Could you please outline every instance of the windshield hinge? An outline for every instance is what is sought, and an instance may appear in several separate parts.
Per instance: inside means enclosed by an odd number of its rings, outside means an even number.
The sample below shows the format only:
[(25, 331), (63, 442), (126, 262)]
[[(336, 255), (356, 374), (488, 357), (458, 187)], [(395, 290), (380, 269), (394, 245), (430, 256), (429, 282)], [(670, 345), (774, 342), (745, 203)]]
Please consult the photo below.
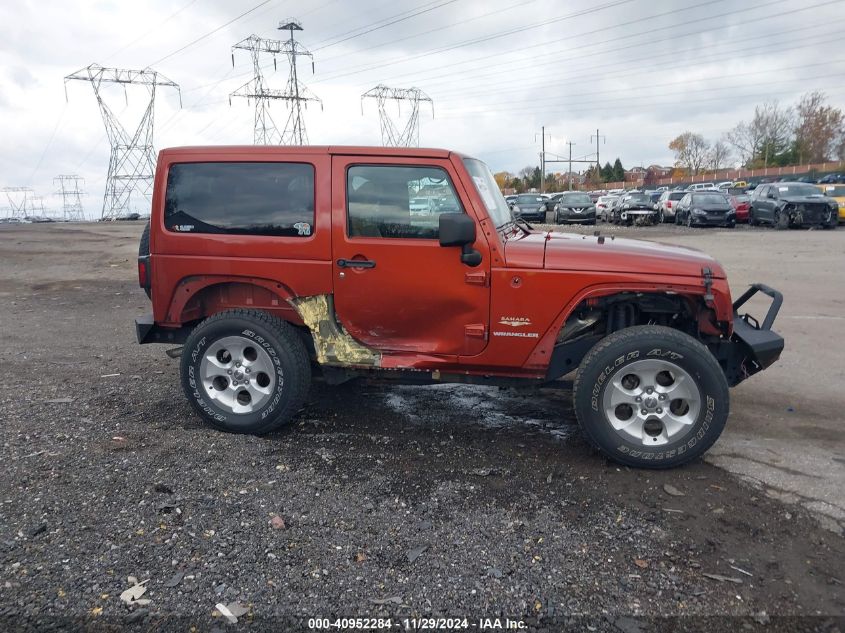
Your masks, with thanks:
[(708, 267), (702, 267), (703, 284), (705, 288), (705, 292), (704, 299), (706, 304), (712, 304), (714, 301), (714, 297), (712, 293), (712, 270)]

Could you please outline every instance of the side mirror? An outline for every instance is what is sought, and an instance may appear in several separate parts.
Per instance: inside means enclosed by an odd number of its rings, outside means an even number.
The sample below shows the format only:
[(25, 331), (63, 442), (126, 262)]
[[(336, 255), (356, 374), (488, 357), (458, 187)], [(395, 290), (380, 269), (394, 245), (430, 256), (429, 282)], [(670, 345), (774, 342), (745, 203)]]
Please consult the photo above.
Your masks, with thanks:
[(476, 239), (476, 225), (474, 219), (463, 213), (444, 213), (439, 216), (439, 238), (440, 246), (446, 247), (453, 246), (460, 246), (462, 250), (460, 258), (462, 263), (472, 267), (478, 266), (482, 261), (481, 253), (471, 247)]

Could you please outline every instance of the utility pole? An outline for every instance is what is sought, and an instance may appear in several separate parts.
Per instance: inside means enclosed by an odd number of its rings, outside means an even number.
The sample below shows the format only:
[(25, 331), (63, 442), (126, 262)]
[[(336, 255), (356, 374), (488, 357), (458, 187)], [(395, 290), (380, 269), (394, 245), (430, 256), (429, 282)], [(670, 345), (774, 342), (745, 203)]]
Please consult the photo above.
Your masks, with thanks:
[[(253, 62), (254, 78), (230, 94), (230, 103), (232, 96), (255, 100), (254, 129), (254, 144), (259, 145), (281, 144), (292, 145), (307, 145), (308, 141), (302, 114), (302, 109), (307, 106), (307, 101), (323, 102), (298, 81), (296, 59), (299, 56), (313, 57), (311, 53), (301, 44), (294, 39), (293, 32), (303, 30), (300, 23), (292, 19), (278, 26), (278, 30), (289, 31), (289, 39), (285, 41), (265, 39), (254, 34), (232, 46), (232, 62), (234, 67), (234, 49), (248, 50)], [(273, 55), (275, 69), (276, 63), (276, 55), (283, 53), (287, 56), (290, 68), (289, 78), (285, 90), (278, 90), (267, 87), (260, 63), (260, 53), (268, 53)], [(290, 106), (290, 112), (285, 126), (281, 132), (269, 112), (271, 100), (283, 100)], [(312, 73), (314, 67), (312, 58)]]
[[(65, 77), (65, 88), (68, 81), (77, 80), (89, 82), (92, 86), (110, 143), (111, 149), (102, 213), (102, 220), (113, 220), (130, 213), (135, 209), (149, 212), (156, 158), (153, 142), (155, 97), (157, 87), (171, 87), (179, 91), (179, 86), (152, 69), (134, 70), (107, 68), (95, 64), (91, 65)], [(144, 85), (148, 91), (148, 104), (135, 131), (130, 133), (105, 102), (103, 84), (122, 85), (126, 95), (126, 85)], [(133, 205), (131, 197), (133, 193), (139, 194), (147, 200), (142, 206)]]
[(567, 176), (568, 184), (568, 188), (571, 192), (572, 188), (572, 147), (575, 143), (570, 141), (566, 142), (569, 147), (569, 167)]
[[(421, 102), (426, 102), (430, 104), (434, 116), (433, 102), (431, 98), (418, 88), (414, 87), (406, 89), (391, 88), (381, 84), (362, 94), (362, 115), (363, 113), (363, 99), (368, 98), (373, 98), (377, 101), (379, 110), (382, 145), (390, 147), (419, 147), (419, 110)], [(402, 132), (393, 121), (387, 111), (387, 103), (392, 100), (396, 101), (398, 109), (402, 101), (409, 101), (411, 105), (411, 112)]]
[(591, 143), (593, 139), (595, 139), (596, 145), (596, 164), (597, 174), (600, 173), (601, 166), (600, 165), (599, 147), (600, 139), (602, 143), (606, 142), (606, 137), (599, 134), (599, 129), (597, 128), (595, 135), (591, 135)]
[[(541, 142), (540, 165), (541, 172), (540, 189), (540, 193), (544, 193), (545, 189), (545, 165), (546, 161), (545, 140), (546, 139), (545, 128), (543, 125), (541, 128)], [(535, 143), (536, 141), (536, 135), (535, 133)]]

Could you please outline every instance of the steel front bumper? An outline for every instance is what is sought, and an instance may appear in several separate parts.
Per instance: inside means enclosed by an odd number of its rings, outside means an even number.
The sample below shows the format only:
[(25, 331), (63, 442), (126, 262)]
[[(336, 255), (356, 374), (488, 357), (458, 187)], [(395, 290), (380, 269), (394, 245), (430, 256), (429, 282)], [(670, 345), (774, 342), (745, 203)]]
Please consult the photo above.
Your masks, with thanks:
[[(784, 348), (784, 339), (771, 329), (783, 301), (783, 297), (781, 293), (763, 284), (758, 283), (753, 285), (733, 303), (733, 335), (725, 354), (722, 359), (729, 385), (733, 386), (752, 375), (767, 368), (778, 360)], [(740, 308), (760, 291), (772, 299), (768, 312), (761, 323), (749, 314), (739, 314)]]

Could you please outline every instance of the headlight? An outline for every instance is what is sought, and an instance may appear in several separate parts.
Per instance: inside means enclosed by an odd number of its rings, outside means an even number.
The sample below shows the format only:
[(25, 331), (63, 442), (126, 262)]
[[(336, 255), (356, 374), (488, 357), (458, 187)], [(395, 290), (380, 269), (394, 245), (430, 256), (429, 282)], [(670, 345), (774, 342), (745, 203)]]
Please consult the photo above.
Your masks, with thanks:
[(554, 209), (555, 212), (559, 211), (559, 205), (557, 204), (555, 204)]
[(701, 209), (693, 209), (692, 212), (692, 214), (697, 215), (706, 215), (706, 213)]

